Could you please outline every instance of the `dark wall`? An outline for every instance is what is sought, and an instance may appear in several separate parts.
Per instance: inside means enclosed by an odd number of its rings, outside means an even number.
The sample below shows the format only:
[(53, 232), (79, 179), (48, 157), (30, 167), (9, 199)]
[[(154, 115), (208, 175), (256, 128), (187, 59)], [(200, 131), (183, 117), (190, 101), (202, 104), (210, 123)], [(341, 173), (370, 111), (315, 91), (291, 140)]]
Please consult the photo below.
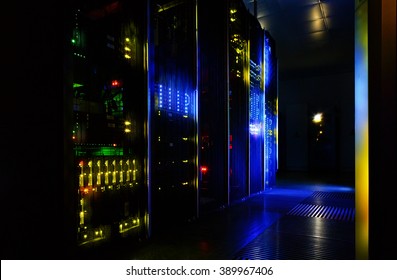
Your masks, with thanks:
[[(354, 72), (345, 72), (343, 73), (333, 73), (316, 76), (301, 77), (294, 79), (279, 80), (279, 169), (289, 171), (354, 171)], [(312, 116), (318, 112), (324, 112), (324, 124), (322, 138), (316, 141), (316, 130), (311, 121)]]

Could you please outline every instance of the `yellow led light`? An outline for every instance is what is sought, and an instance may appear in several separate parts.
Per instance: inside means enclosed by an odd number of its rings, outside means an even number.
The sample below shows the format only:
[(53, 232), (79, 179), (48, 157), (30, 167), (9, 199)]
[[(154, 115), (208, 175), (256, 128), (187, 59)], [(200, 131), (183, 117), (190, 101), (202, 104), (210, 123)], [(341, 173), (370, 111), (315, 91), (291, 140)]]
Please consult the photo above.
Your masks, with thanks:
[(315, 123), (321, 123), (323, 118), (323, 117), (322, 113), (318, 113), (314, 115), (312, 120), (314, 124)]

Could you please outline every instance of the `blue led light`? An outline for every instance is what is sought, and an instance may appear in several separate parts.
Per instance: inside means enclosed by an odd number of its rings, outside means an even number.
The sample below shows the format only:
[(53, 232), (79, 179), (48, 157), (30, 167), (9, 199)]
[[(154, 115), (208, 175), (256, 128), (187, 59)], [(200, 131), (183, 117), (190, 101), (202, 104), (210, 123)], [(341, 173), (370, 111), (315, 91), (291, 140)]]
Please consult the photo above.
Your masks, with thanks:
[(256, 136), (260, 134), (262, 129), (263, 117), (263, 104), (262, 102), (264, 93), (261, 84), (261, 78), (262, 71), (261, 66), (257, 64), (251, 60), (250, 63), (250, 102), (249, 106), (250, 118), (249, 130), (250, 134)]
[(162, 94), (163, 96), (162, 91), (162, 86), (160, 83), (159, 88), (159, 103), (158, 107), (161, 108), (163, 108), (163, 101)]
[[(179, 88), (175, 88), (171, 86), (165, 86), (162, 84), (158, 84), (156, 93), (158, 98), (158, 109), (162, 109), (179, 114), (183, 114), (185, 117), (193, 114), (193, 108), (191, 103), (193, 90), (191, 94), (187, 93), (190, 91), (184, 91), (183, 95), (181, 89), (187, 87), (185, 86)], [(163, 89), (164, 87), (168, 88), (166, 98), (163, 98)]]

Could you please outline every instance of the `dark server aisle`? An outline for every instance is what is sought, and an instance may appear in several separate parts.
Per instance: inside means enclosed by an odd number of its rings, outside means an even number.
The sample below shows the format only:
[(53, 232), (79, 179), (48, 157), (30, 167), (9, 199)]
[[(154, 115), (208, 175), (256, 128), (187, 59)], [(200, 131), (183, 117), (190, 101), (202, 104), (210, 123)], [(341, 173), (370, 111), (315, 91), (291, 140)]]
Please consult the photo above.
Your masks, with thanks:
[(317, 175), (302, 173), (277, 174), (277, 181), (275, 187), (245, 200), (228, 208), (219, 209), (207, 215), (187, 224), (181, 224), (177, 227), (164, 229), (149, 240), (127, 246), (123, 244), (106, 248), (100, 248), (93, 254), (83, 256), (89, 259), (131, 259), (150, 260), (167, 259), (171, 260), (184, 259), (193, 259), (246, 260), (253, 259), (288, 260), (304, 259), (311, 260), (344, 260), (355, 259), (355, 232), (354, 175), (326, 174)]

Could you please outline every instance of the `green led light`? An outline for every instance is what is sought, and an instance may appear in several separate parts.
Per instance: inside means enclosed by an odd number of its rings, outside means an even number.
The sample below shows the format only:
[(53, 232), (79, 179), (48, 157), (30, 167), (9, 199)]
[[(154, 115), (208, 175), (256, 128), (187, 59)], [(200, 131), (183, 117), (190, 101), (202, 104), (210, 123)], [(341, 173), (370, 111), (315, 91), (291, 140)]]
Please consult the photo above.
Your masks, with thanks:
[(123, 156), (124, 154), (123, 148), (119, 147), (96, 147), (88, 148), (76, 147), (74, 148), (75, 152), (75, 155), (78, 156)]
[(76, 88), (84, 86), (82, 84), (74, 83), (73, 84), (73, 88)]
[(77, 40), (73, 39), (71, 40), (72, 44), (75, 44), (77, 42), (75, 41)]

